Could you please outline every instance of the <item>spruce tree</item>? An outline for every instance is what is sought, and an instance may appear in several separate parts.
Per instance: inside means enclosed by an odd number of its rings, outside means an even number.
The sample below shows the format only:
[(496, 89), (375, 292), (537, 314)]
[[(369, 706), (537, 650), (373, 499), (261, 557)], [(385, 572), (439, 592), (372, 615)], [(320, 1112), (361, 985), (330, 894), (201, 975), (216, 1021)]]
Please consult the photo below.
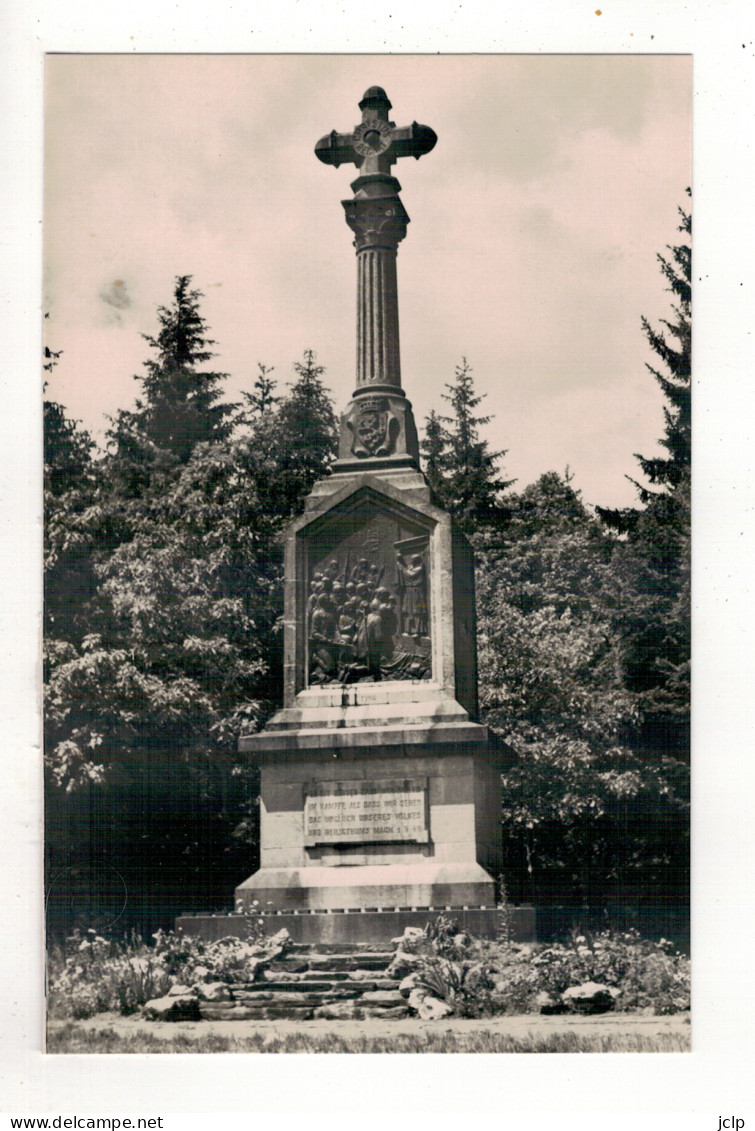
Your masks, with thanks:
[(201, 291), (191, 289), (191, 276), (178, 276), (175, 281), (172, 307), (159, 306), (157, 314), (160, 328), (156, 336), (142, 334), (157, 356), (144, 362), (146, 373), (134, 378), (141, 383), (144, 396), (137, 400), (135, 410), (118, 414), (109, 433), (111, 448), (116, 458), (126, 464), (160, 467), (180, 466), (188, 460), (197, 444), (227, 439), (232, 429), (235, 406), (221, 402), (221, 386), (227, 374), (201, 368), (215, 355), (210, 348), (216, 343), (207, 336), (207, 325), (200, 312)]
[(448, 470), (448, 457), (449, 437), (437, 412), (433, 408), (425, 421), (425, 435), (420, 444), (424, 459), (424, 472), (433, 493), (441, 502), (445, 503), (446, 489), (446, 481), (445, 476)]
[(604, 524), (626, 536), (613, 560), (624, 591), (621, 614), (625, 642), (623, 664), (625, 686), (638, 694), (643, 716), (641, 739), (646, 749), (671, 762), (685, 762), (689, 753), (690, 652), (691, 413), (691, 215), (679, 207), (680, 230), (687, 239), (668, 248), (669, 255), (657, 255), (661, 271), (675, 300), (670, 318), (661, 320), (662, 329), (655, 330), (645, 317), (641, 327), (663, 367), (647, 366), (666, 397), (664, 435), (660, 442), (667, 454), (657, 457), (636, 456), (649, 485), (635, 482), (641, 506), (619, 510), (596, 508)]
[(275, 367), (267, 367), (262, 363), (258, 363), (258, 373), (251, 392), (243, 391), (242, 395), (245, 407), (245, 422), (253, 424), (264, 418), (269, 411), (280, 401), (280, 397), (274, 394), (278, 383), (271, 375)]
[(275, 413), (269, 414), (269, 425), (263, 420), (257, 430), (257, 443), (267, 447), (268, 457), (275, 462), (275, 474), (270, 477), (266, 504), (271, 512), (283, 519), (290, 518), (302, 508), (304, 499), (317, 480), (325, 474), (335, 455), (338, 431), (331, 399), (322, 379), (325, 369), (316, 363), (315, 351), (306, 349), (301, 362), (295, 362), (293, 367), (297, 378), (287, 395), (280, 402)]
[(451, 406), (451, 414), (447, 416), (432, 413), (426, 423), (426, 435), (421, 447), (426, 458), (428, 476), (440, 502), (467, 528), (472, 529), (477, 521), (494, 521), (500, 502), (500, 496), (514, 481), (499, 479), (496, 464), (507, 452), (491, 452), (487, 441), (480, 438), (479, 430), (490, 422), (491, 416), (475, 416), (475, 410), (485, 397), (475, 393), (472, 370), (465, 357), (455, 370), (455, 382), (446, 384), (447, 393), (442, 396)]
[[(651, 347), (665, 367), (665, 372), (648, 363), (648, 369), (658, 383), (667, 402), (664, 408), (664, 435), (660, 442), (668, 454), (664, 456), (645, 457), (636, 452), (635, 456), (650, 484), (649, 488), (633, 479), (642, 507), (621, 509), (597, 508), (599, 515), (608, 526), (622, 533), (630, 533), (636, 529), (645, 508), (656, 509), (661, 520), (668, 516), (669, 502), (679, 489), (688, 492), (691, 461), (691, 247), (689, 241), (668, 246), (669, 256), (657, 255), (661, 270), (676, 301), (672, 308), (673, 318), (659, 320), (665, 329), (656, 330), (644, 315), (641, 321), (643, 331)], [(691, 215), (680, 207), (678, 211), (681, 219), (678, 230), (691, 239)]]

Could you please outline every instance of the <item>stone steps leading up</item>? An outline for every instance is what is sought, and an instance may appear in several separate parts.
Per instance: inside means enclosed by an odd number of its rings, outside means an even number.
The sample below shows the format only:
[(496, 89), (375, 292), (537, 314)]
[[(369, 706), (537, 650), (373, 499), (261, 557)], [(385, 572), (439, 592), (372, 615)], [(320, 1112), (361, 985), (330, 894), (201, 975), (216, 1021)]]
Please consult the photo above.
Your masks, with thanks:
[(409, 1014), (407, 1003), (399, 991), (400, 980), (385, 973), (394, 957), (394, 952), (360, 946), (317, 944), (311, 947), (300, 944), (288, 947), (286, 955), (273, 961), (254, 982), (229, 986), (232, 1000), (199, 1002), (202, 1018), (217, 1020), (264, 1020), (287, 1019), (306, 1020), (320, 1018), (359, 1019), (373, 1017), (403, 1017)]

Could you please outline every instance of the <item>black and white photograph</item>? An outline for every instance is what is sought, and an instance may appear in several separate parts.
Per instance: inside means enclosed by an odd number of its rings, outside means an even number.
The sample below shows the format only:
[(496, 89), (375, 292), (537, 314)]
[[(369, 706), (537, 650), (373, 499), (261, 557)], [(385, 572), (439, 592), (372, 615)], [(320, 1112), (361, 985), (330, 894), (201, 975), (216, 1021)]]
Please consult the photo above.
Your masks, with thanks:
[(45, 723), (49, 1052), (143, 1052), (181, 1035), (186, 1051), (390, 1051), (681, 1051), (689, 1047), (689, 799), (691, 336), (691, 56), (291, 57), (61, 54), (47, 57), (45, 161)]
[(11, 3), (4, 136), (2, 319), (10, 354), (3, 382), (3, 707), (10, 761), (0, 811), (5, 850), (1, 1098), (11, 1127), (244, 1128), (254, 1116), (306, 1118), (311, 1128), (476, 1118), (571, 1129), (602, 1126), (746, 1131), (751, 992), (747, 970), (753, 783), (748, 757), (752, 530), (746, 357), (752, 357), (748, 106), (754, 45), (742, 5), (557, 9), (552, 3), (479, 12), (443, 4), (380, 12), (283, 0), (276, 11), (115, 8)]

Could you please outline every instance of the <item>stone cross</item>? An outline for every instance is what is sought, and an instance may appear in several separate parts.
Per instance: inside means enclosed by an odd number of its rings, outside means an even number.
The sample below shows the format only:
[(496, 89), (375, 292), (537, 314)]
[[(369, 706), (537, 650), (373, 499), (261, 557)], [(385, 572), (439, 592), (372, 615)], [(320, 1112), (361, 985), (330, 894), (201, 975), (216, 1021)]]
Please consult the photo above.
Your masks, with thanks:
[(367, 90), (359, 104), (363, 121), (349, 134), (339, 134), (334, 130), (315, 144), (315, 153), (322, 162), (336, 166), (345, 163), (354, 163), (361, 171), (362, 175), (390, 174), (390, 169), (399, 157), (412, 156), (418, 159), (433, 148), (437, 140), (436, 134), (428, 127), (414, 122), (408, 127), (398, 128), (387, 117), (392, 105), (382, 87), (374, 86)]
[(351, 186), (355, 194), (353, 200), (343, 202), (347, 223), (354, 233), (358, 268), (357, 293), (357, 348), (356, 373), (357, 395), (366, 386), (401, 390), (396, 262), (398, 243), (404, 238), (409, 218), (398, 195), (402, 186), (389, 171), (398, 158), (408, 156), (418, 159), (433, 148), (437, 140), (434, 130), (416, 123), (399, 129), (389, 119), (390, 102), (382, 87), (373, 86), (367, 90), (359, 104), (363, 119), (350, 134), (330, 133), (316, 143), (315, 152), (320, 161), (337, 167), (345, 162), (355, 164), (361, 173)]

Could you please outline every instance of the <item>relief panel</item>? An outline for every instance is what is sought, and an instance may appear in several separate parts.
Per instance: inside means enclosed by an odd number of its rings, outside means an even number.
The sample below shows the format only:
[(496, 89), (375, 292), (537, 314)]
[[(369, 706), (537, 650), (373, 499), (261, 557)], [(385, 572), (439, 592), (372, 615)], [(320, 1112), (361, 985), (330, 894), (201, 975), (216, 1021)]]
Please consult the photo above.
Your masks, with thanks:
[(306, 609), (308, 685), (431, 679), (431, 634), (429, 530), (371, 504), (334, 520), (311, 537), (309, 544)]

